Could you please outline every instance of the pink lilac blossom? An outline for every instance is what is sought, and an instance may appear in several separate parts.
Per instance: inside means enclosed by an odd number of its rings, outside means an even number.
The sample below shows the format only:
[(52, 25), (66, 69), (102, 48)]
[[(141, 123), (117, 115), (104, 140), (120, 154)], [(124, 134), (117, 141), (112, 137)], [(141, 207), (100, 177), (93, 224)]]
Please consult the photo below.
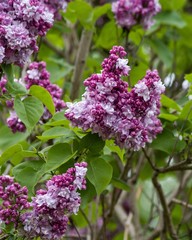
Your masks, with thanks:
[(147, 29), (153, 25), (154, 21), (153, 22), (152, 17), (156, 15), (161, 9), (161, 7), (158, 0), (119, 0), (112, 3), (112, 11), (115, 15), (116, 20), (118, 25), (119, 25), (129, 30), (133, 26), (137, 24), (141, 24), (146, 29)]
[(0, 0), (0, 63), (4, 62), (4, 63), (8, 64), (13, 63), (18, 65), (23, 66), (26, 61), (28, 61), (32, 53), (38, 51), (37, 40), (37, 36), (44, 36), (48, 30), (52, 27), (53, 23), (53, 15), (42, 1), (36, 0)]
[(22, 217), (23, 226), (24, 230), (23, 235), (28, 239), (32, 239), (35, 237), (39, 237), (42, 239), (61, 239), (65, 233), (67, 228), (68, 219), (69, 215), (73, 214), (77, 214), (81, 201), (80, 195), (76, 190), (82, 190), (86, 189), (86, 182), (85, 177), (87, 169), (87, 163), (84, 162), (80, 163), (76, 163), (74, 168), (67, 169), (67, 172), (61, 175), (57, 175), (48, 181), (47, 182), (45, 191), (42, 189), (37, 191), (36, 196), (32, 200), (31, 206), (32, 210), (23, 214)]
[(1, 201), (0, 210), (0, 218), (1, 224), (3, 223), (7, 224), (14, 223), (14, 224), (16, 228), (20, 220), (20, 213), (21, 211), (29, 208), (30, 206), (28, 202), (28, 191), (26, 187), (21, 187), (18, 183), (14, 182), (13, 178), (9, 176), (0, 176), (0, 197)]
[(147, 71), (146, 76), (135, 85), (129, 93), (128, 90), (128, 83), (124, 81), (120, 77), (128, 75), (130, 68), (127, 64), (129, 61), (123, 58), (126, 54), (122, 46), (114, 46), (108, 58), (104, 59), (102, 65), (103, 71), (99, 74), (94, 74), (83, 82), (86, 88), (81, 101), (74, 103), (67, 103), (68, 108), (65, 113), (65, 116), (71, 121), (72, 125), (82, 128), (84, 131), (91, 129), (93, 133), (98, 133), (104, 140), (109, 139), (114, 139), (116, 144), (123, 148), (131, 149), (136, 151), (145, 146), (146, 142), (151, 142), (162, 129), (161, 123), (157, 117), (159, 113), (160, 105), (160, 94), (164, 92), (165, 88), (160, 79), (156, 70), (152, 71)]
[(54, 14), (54, 18), (58, 20), (62, 19), (61, 18), (61, 16), (59, 12), (61, 9), (64, 13), (66, 10), (67, 6), (70, 1), (71, 0), (43, 0), (44, 2), (48, 7), (50, 11)]

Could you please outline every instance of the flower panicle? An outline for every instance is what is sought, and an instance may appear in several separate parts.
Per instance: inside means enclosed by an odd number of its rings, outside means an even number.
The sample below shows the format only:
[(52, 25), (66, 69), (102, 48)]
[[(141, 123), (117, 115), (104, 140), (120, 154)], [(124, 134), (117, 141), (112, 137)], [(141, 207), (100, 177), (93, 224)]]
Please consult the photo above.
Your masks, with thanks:
[(65, 116), (70, 120), (72, 125), (82, 128), (84, 131), (91, 129), (93, 133), (98, 133), (104, 140), (109, 139), (114, 139), (117, 145), (123, 148), (131, 149), (136, 151), (145, 146), (146, 142), (151, 142), (162, 129), (161, 123), (157, 117), (159, 113), (160, 105), (160, 95), (164, 92), (165, 88), (161, 81), (157, 71), (147, 71), (146, 76), (135, 85), (129, 93), (128, 88), (128, 83), (121, 79), (122, 75), (127, 76), (131, 68), (127, 65), (128, 60), (124, 58), (126, 54), (123, 47), (119, 46), (114, 46), (110, 52), (108, 58), (104, 59), (102, 66), (103, 69), (100, 74), (94, 74), (84, 81), (85, 88), (85, 92), (82, 97), (81, 101), (73, 103), (67, 103), (68, 108), (65, 113)]

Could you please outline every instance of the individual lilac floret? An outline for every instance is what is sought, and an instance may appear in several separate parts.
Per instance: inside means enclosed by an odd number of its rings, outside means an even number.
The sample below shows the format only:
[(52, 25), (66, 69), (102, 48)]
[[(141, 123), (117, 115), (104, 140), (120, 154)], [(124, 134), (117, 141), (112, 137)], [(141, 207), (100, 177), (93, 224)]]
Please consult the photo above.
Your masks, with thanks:
[(147, 29), (153, 25), (154, 21), (153, 23), (152, 17), (156, 15), (161, 9), (161, 7), (158, 0), (118, 0), (112, 3), (112, 10), (115, 15), (116, 20), (118, 25), (119, 25), (129, 30), (133, 26), (137, 24), (141, 24), (146, 29)]
[(7, 91), (6, 87), (7, 81), (6, 77), (4, 76), (2, 76), (0, 80), (0, 96), (6, 93)]
[(17, 183), (15, 183), (12, 177), (8, 176), (0, 176), (0, 197), (1, 201), (0, 210), (0, 221), (6, 224), (14, 223), (15, 227), (17, 227), (20, 220), (20, 215), (21, 211), (30, 207), (28, 200), (28, 191), (26, 187), (22, 187)]
[(81, 101), (76, 103), (67, 103), (68, 108), (65, 113), (65, 116), (71, 121), (72, 125), (82, 128), (84, 131), (91, 129), (93, 133), (98, 133), (104, 140), (109, 139), (114, 139), (117, 145), (123, 148), (131, 149), (136, 151), (145, 146), (146, 142), (151, 142), (154, 137), (162, 130), (161, 123), (157, 118), (160, 106), (160, 94), (164, 92), (165, 88), (162, 84), (157, 72), (158, 71), (148, 71), (144, 79), (140, 80), (130, 92), (128, 92), (128, 84), (120, 78), (124, 75), (128, 75), (130, 69), (127, 65), (128, 60), (122, 58), (127, 54), (122, 47), (115, 46), (110, 52), (109, 58), (104, 59), (102, 65), (103, 69), (101, 74), (94, 74), (83, 82), (86, 87), (86, 89)]
[[(28, 89), (33, 85), (38, 85), (44, 88), (49, 92), (52, 97), (55, 107), (55, 108), (57, 112), (62, 110), (62, 109), (66, 107), (65, 101), (61, 100), (62, 94), (62, 89), (58, 86), (56, 84), (52, 84), (50, 81), (50, 75), (46, 68), (46, 63), (44, 62), (33, 62), (29, 65), (29, 69), (27, 70), (27, 74), (25, 77), (26, 88)], [(43, 116), (42, 119), (42, 120), (46, 120), (50, 118), (52, 116), (46, 108)]]
[(7, 123), (8, 127), (12, 130), (13, 133), (20, 132), (24, 132), (26, 131), (26, 127), (24, 123), (19, 119), (15, 111), (13, 110), (14, 111), (10, 111), (10, 115), (8, 119), (7, 118)]
[(61, 9), (64, 13), (66, 10), (67, 6), (70, 1), (71, 0), (44, 0), (44, 2), (48, 7), (50, 11), (54, 14), (54, 18), (58, 20), (62, 19), (61, 18), (61, 16), (59, 12)]
[(4, 47), (0, 45), (0, 63), (2, 63), (5, 56), (5, 48)]
[(22, 215), (23, 224), (24, 228), (24, 236), (28, 239), (32, 239), (35, 237), (39, 237), (42, 239), (61, 239), (65, 233), (67, 228), (68, 219), (69, 215), (73, 214), (77, 214), (80, 204), (81, 200), (80, 195), (76, 190), (82, 190), (86, 189), (86, 182), (85, 177), (87, 169), (87, 163), (84, 162), (80, 163), (76, 163), (74, 168), (67, 169), (67, 172), (61, 175), (57, 175), (48, 181), (46, 185), (46, 190), (42, 190), (37, 191), (36, 197), (34, 197), (31, 204), (33, 210)]
[(53, 15), (42, 1), (36, 0), (5, 0), (0, 2), (0, 63), (4, 62), (4, 63), (8, 64), (13, 63), (22, 66), (27, 61), (28, 61), (32, 53), (38, 51), (38, 47), (36, 42), (38, 36), (44, 36), (48, 30), (52, 27), (53, 23)]

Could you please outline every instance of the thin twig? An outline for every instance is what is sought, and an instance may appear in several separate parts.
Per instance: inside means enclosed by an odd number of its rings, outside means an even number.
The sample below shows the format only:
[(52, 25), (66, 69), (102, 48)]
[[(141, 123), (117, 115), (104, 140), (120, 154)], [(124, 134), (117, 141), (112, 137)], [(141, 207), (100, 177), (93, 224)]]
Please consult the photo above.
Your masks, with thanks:
[(100, 197), (101, 201), (102, 211), (103, 227), (103, 240), (106, 240), (106, 223), (105, 208), (105, 195), (103, 194), (102, 193)]
[(178, 199), (174, 198), (173, 200), (172, 198), (172, 202), (183, 206), (187, 208), (192, 209), (192, 205), (187, 202), (182, 201)]
[(167, 226), (169, 231), (172, 238), (172, 239), (176, 240), (180, 240), (179, 239), (173, 225), (170, 215), (170, 210), (166, 201), (166, 199), (164, 195), (163, 190), (160, 183), (159, 183), (157, 179), (158, 175), (158, 174), (159, 173), (155, 172), (152, 178), (152, 181), (155, 188), (158, 194), (161, 204), (163, 208), (164, 216), (165, 223), (167, 223)]
[(79, 232), (72, 219), (70, 217), (69, 220), (72, 226), (75, 230), (78, 236), (78, 239), (81, 240), (82, 240)]
[(133, 216), (133, 215), (131, 212), (128, 216), (126, 221), (125, 222), (125, 227), (124, 236), (124, 240), (128, 240), (130, 233), (131, 224)]
[(83, 210), (82, 209), (81, 207), (80, 209), (79, 209), (84, 218), (88, 225), (91, 233), (91, 239), (93, 239), (93, 229), (91, 224), (87, 216)]
[(8, 175), (8, 174), (11, 169), (12, 165), (9, 163), (8, 163), (5, 170), (2, 175)]
[(142, 150), (151, 167), (154, 171), (160, 173), (158, 174), (162, 173), (166, 173), (168, 172), (175, 171), (188, 170), (192, 169), (192, 164), (187, 164), (189, 163), (189, 159), (187, 159), (178, 163), (175, 164), (171, 166), (158, 168), (154, 165), (150, 158), (147, 154), (145, 149), (143, 148)]
[(142, 150), (151, 167), (154, 171), (159, 172), (159, 170), (153, 163), (147, 153), (145, 149), (143, 147)]

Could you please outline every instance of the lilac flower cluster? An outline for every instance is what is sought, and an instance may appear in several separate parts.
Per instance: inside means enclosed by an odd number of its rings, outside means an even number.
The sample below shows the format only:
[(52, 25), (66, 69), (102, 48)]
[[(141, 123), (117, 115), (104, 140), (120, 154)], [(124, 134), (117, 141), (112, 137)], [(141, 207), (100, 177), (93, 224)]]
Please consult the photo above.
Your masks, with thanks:
[(65, 116), (71, 121), (72, 125), (82, 128), (84, 131), (91, 129), (93, 133), (98, 133), (104, 140), (109, 139), (114, 139), (117, 145), (123, 148), (133, 149), (135, 151), (145, 146), (146, 142), (151, 142), (156, 135), (162, 131), (161, 123), (157, 118), (160, 107), (160, 94), (164, 92), (165, 88), (160, 79), (156, 70), (147, 72), (146, 76), (136, 84), (134, 88), (128, 93), (128, 82), (122, 81), (121, 76), (127, 76), (130, 69), (128, 65), (127, 67), (128, 60), (123, 58), (126, 54), (122, 46), (114, 46), (110, 52), (110, 56), (103, 61), (102, 65), (103, 69), (101, 74), (94, 74), (83, 82), (86, 87), (86, 90), (80, 102), (72, 103), (67, 103), (68, 108), (65, 113)]
[(32, 239), (35, 237), (41, 237), (41, 239), (61, 239), (66, 231), (68, 220), (68, 216), (72, 214), (76, 214), (78, 212), (81, 200), (80, 195), (76, 190), (82, 190), (86, 189), (86, 183), (85, 176), (87, 169), (87, 163), (84, 162), (80, 163), (76, 163), (74, 168), (68, 169), (67, 172), (61, 175), (57, 175), (47, 182), (46, 186), (47, 188), (46, 190), (42, 190), (37, 191), (36, 197), (33, 198), (31, 204), (32, 210), (23, 214), (22, 218), (24, 230), (24, 236), (28, 239)]
[(36, 0), (1, 0), (0, 3), (0, 63), (4, 62), (4, 63), (8, 64), (13, 63), (21, 66), (28, 60), (32, 53), (38, 51), (38, 47), (36, 41), (38, 36), (44, 36), (48, 30), (52, 27), (53, 23), (53, 15), (42, 1)]
[(12, 130), (13, 133), (20, 132), (24, 132), (26, 131), (26, 127), (24, 123), (19, 119), (15, 111), (13, 110), (10, 111), (10, 115), (7, 119), (7, 123), (8, 127)]
[(14, 224), (16, 228), (20, 220), (20, 212), (25, 209), (28, 209), (30, 206), (28, 202), (28, 191), (26, 187), (22, 187), (17, 183), (15, 183), (12, 177), (8, 176), (0, 176), (0, 196), (1, 200), (0, 211), (0, 219), (1, 223), (7, 224), (14, 223)]
[(68, 4), (71, 1), (69, 0), (44, 0), (44, 2), (48, 7), (50, 11), (54, 14), (54, 18), (58, 20), (62, 19), (61, 18), (61, 16), (59, 12), (61, 10), (65, 12)]
[(158, 1), (159, 0), (116, 0), (118, 1), (112, 3), (112, 11), (115, 15), (116, 20), (118, 25), (119, 25), (125, 28), (129, 29), (133, 26), (137, 24), (141, 24), (146, 29), (150, 27), (153, 23), (152, 17), (156, 15), (161, 9), (161, 7)]
[[(25, 77), (24, 80), (26, 84), (26, 88), (28, 89), (33, 85), (38, 85), (44, 88), (49, 92), (52, 97), (55, 107), (56, 111), (60, 111), (64, 108), (66, 107), (65, 101), (61, 100), (62, 94), (62, 89), (58, 86), (56, 84), (52, 84), (50, 81), (50, 75), (48, 71), (46, 69), (46, 63), (44, 62), (32, 62), (29, 66), (29, 68)], [(42, 117), (42, 120), (46, 120), (45, 121), (51, 117), (51, 116), (48, 110), (46, 108), (45, 111)]]

